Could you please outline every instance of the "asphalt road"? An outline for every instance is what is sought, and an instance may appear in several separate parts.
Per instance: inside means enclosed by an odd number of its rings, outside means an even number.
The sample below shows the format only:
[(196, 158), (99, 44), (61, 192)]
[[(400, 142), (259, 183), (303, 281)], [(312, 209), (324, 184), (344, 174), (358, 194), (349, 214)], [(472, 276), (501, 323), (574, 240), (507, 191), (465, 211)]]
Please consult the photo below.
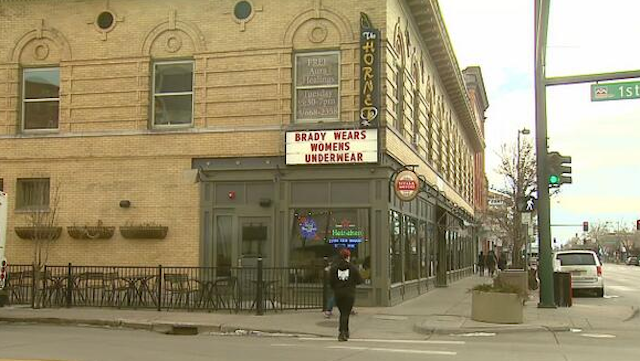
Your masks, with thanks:
[[(395, 340), (355, 339), (341, 343), (333, 339), (310, 338), (230, 336), (203, 334), (195, 336), (173, 336), (143, 331), (99, 328), (17, 324), (0, 324), (0, 361), (17, 359), (26, 360), (104, 361), (125, 360), (148, 361), (205, 360), (251, 360), (274, 361), (279, 360), (311, 361), (340, 360), (344, 361), (405, 360), (462, 360), (487, 361), (504, 360), (613, 361), (634, 360), (640, 358), (640, 316), (628, 323), (637, 326), (603, 330), (574, 332), (523, 332), (499, 334), (477, 333), (462, 335), (434, 335), (421, 340)], [(577, 304), (604, 307), (611, 305), (640, 306), (640, 267), (606, 265), (605, 270), (606, 298), (580, 297), (575, 300)]]

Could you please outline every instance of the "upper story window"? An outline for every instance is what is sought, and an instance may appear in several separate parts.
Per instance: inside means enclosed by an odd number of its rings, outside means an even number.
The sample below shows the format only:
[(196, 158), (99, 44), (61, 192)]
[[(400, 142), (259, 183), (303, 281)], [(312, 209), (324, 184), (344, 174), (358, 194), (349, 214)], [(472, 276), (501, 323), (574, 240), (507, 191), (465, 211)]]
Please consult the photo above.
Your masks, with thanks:
[(158, 62), (154, 64), (153, 85), (153, 126), (157, 127), (178, 126), (191, 125), (193, 121), (193, 82), (194, 74), (192, 61), (175, 61), (171, 62)]
[(395, 106), (396, 120), (395, 126), (402, 136), (406, 135), (404, 127), (405, 126), (404, 117), (404, 68), (401, 63), (396, 63), (396, 72), (394, 81), (396, 86), (396, 94), (395, 92), (396, 102)]
[(23, 178), (21, 179), (17, 179), (16, 210), (45, 210), (49, 208), (50, 198), (50, 182), (49, 178)]
[(419, 146), (420, 130), (421, 126), (420, 121), (421, 123), (420, 114), (420, 105), (419, 90), (417, 85), (414, 90), (413, 105), (413, 116), (412, 114), (413, 122), (413, 135), (412, 142), (415, 146)]
[(37, 130), (53, 130), (58, 129), (59, 123), (60, 81), (60, 72), (59, 68), (33, 68), (33, 69), (23, 69), (22, 98), (22, 129), (26, 131)]
[(294, 101), (295, 107), (294, 114), (296, 123), (335, 122), (340, 121), (340, 55), (338, 51), (330, 52), (302, 53), (295, 55), (295, 67), (294, 80), (295, 84)]

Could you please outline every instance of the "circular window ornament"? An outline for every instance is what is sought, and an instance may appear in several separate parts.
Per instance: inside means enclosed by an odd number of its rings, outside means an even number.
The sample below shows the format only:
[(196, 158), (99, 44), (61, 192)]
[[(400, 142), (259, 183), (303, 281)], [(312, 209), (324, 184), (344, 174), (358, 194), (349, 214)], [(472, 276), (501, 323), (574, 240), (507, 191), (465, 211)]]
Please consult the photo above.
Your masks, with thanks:
[(34, 55), (35, 59), (40, 60), (45, 60), (48, 56), (50, 52), (48, 45), (44, 43), (39, 43), (34, 49)]
[(407, 202), (411, 201), (416, 198), (420, 190), (420, 185), (419, 179), (417, 175), (414, 171), (408, 170), (404, 170), (399, 173), (396, 177), (394, 183), (394, 190), (397, 197), (401, 200)]
[(96, 24), (98, 28), (104, 31), (107, 31), (113, 28), (115, 24), (115, 17), (113, 13), (109, 11), (102, 11), (98, 16), (96, 20)]
[(248, 1), (240, 1), (235, 4), (235, 5), (233, 13), (235, 18), (239, 21), (245, 21), (245, 22), (249, 20), (253, 14), (253, 8), (252, 4)]

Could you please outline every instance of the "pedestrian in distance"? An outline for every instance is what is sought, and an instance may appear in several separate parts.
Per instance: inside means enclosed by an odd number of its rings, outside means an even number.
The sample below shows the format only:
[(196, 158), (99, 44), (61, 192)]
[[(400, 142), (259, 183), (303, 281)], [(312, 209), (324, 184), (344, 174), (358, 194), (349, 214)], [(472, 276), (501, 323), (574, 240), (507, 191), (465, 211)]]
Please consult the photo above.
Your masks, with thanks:
[(349, 327), (349, 317), (353, 308), (355, 301), (356, 286), (364, 282), (357, 267), (350, 263), (350, 258), (351, 254), (349, 250), (345, 248), (340, 250), (341, 259), (336, 264), (331, 267), (330, 276), (330, 284), (335, 296), (337, 306), (340, 312), (339, 329), (338, 341), (346, 341), (350, 338)]
[(506, 254), (505, 253), (501, 253), (499, 258), (498, 261), (498, 269), (501, 271), (505, 270), (507, 266)]
[[(333, 315), (333, 310), (335, 306), (336, 302), (335, 295), (333, 291), (334, 290), (330, 290), (330, 294), (326, 302), (325, 307), (323, 311), (325, 318), (331, 318)], [(332, 266), (336, 265), (342, 258), (340, 254), (340, 250), (339, 248), (332, 257), (328, 264), (325, 268), (325, 272), (327, 273), (327, 281), (329, 284), (329, 288), (331, 288), (331, 275), (330, 273)]]
[(479, 254), (478, 257), (477, 265), (478, 267), (478, 272), (480, 276), (484, 276), (485, 258), (485, 257), (482, 250)]
[(487, 256), (486, 261), (486, 265), (488, 269), (489, 274), (492, 278), (494, 276), (497, 261), (495, 252), (492, 249)]

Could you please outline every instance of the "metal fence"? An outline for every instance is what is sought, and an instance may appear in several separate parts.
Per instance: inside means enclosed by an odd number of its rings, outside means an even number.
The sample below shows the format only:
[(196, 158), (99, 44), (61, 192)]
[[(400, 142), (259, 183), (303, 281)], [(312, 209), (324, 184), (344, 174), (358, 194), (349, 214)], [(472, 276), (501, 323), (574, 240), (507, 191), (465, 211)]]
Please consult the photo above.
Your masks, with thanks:
[[(251, 311), (260, 314), (269, 311), (307, 309), (323, 309), (328, 292), (323, 267), (264, 267), (259, 259), (255, 267), (164, 267), (98, 266), (46, 266), (39, 280), (39, 293), (43, 307), (100, 307), (204, 310), (227, 310), (231, 312)], [(7, 287), (10, 304), (33, 304), (35, 284), (32, 266), (10, 265)]]

